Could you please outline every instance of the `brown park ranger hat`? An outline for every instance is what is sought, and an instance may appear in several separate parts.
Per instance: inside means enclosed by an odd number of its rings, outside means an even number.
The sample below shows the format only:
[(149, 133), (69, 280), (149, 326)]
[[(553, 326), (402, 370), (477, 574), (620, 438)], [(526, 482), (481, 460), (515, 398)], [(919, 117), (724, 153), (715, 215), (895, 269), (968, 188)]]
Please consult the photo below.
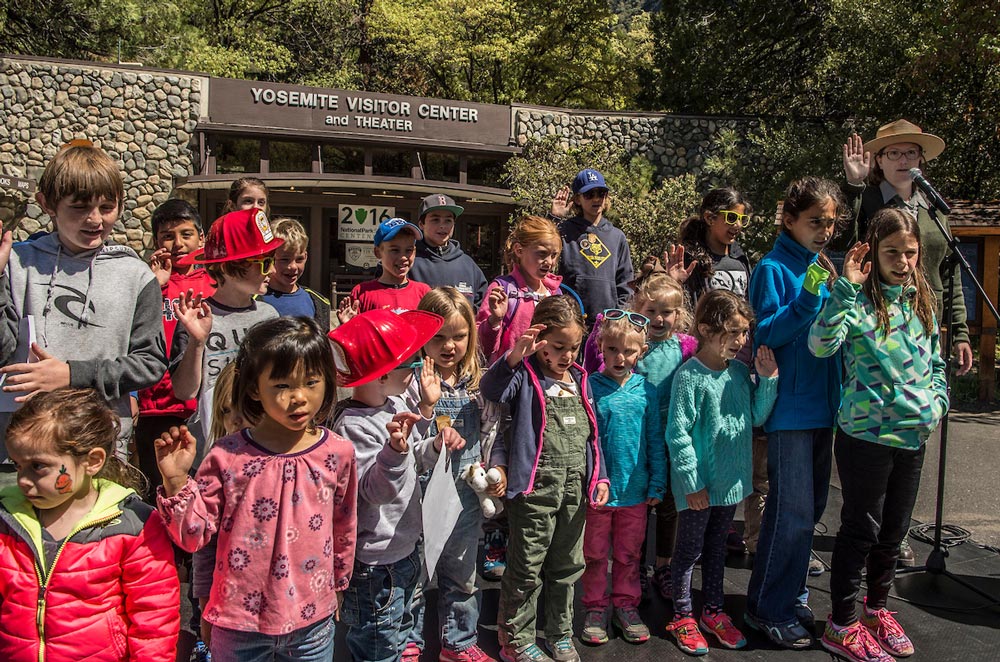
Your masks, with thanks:
[(904, 119), (881, 126), (878, 130), (874, 139), (864, 144), (864, 150), (876, 155), (887, 146), (898, 143), (913, 143), (922, 147), (924, 159), (929, 161), (940, 155), (945, 147), (945, 142), (939, 137), (932, 134), (924, 133), (920, 127)]

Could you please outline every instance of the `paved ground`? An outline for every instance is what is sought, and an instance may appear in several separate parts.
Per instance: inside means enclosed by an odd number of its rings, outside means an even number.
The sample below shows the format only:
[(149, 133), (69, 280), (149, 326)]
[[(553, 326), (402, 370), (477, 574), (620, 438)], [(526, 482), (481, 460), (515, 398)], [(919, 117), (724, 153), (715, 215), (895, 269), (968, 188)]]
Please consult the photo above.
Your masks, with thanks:
[[(945, 482), (944, 523), (958, 525), (971, 531), (973, 539), (980, 543), (1000, 547), (1000, 403), (993, 410), (977, 412), (954, 411), (949, 420)], [(912, 517), (921, 522), (934, 522), (940, 443), (933, 443), (928, 448), (919, 496)]]
[[(1000, 599), (1000, 554), (987, 546), (1000, 546), (1000, 404), (995, 410), (953, 413), (949, 426), (944, 523), (969, 529), (973, 540), (950, 549), (946, 568), (973, 585)], [(965, 660), (1000, 661), (1000, 602), (993, 605), (944, 576), (921, 573), (898, 578), (890, 605), (915, 642), (914, 662)], [(645, 645), (632, 646), (617, 637), (601, 648), (578, 646), (585, 662), (628, 660), (634, 662), (688, 659), (664, 633), (663, 627), (669, 616), (669, 606), (655, 596), (640, 610), (654, 635)], [(713, 648), (705, 659), (743, 661), (797, 660), (801, 662), (831, 660), (831, 656), (819, 647), (804, 651), (788, 651), (775, 648), (762, 635), (745, 630), (749, 642), (746, 650), (730, 651)], [(934, 521), (940, 441), (934, 440), (928, 450), (919, 497), (913, 516), (916, 523)], [(751, 558), (729, 557), (726, 578), (727, 609), (741, 626)], [(828, 564), (839, 517), (840, 499), (839, 484), (834, 473), (829, 508), (813, 547)], [(481, 644), (492, 655), (497, 656), (495, 626), (498, 585), (484, 583)], [(812, 607), (820, 618), (829, 613), (828, 573), (809, 580)], [(911, 542), (919, 562), (925, 561), (930, 548), (918, 541)], [(336, 660), (349, 660), (340, 631)], [(437, 649), (429, 647), (422, 659), (436, 660)], [(435, 627), (432, 614), (428, 616), (428, 631)], [(583, 614), (578, 608), (577, 631)], [(696, 571), (695, 586), (701, 581)], [(696, 605), (701, 593), (696, 590)]]

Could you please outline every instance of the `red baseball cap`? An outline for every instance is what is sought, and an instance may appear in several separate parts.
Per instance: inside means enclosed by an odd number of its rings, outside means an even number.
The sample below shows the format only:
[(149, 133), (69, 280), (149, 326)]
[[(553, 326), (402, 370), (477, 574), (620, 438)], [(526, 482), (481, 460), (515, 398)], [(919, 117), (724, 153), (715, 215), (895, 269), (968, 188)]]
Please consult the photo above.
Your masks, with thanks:
[(388, 309), (378, 309), (362, 313), (328, 333), (328, 337), (333, 343), (336, 369), (345, 382), (342, 386), (353, 387), (367, 383), (385, 375), (399, 366), (401, 362), (417, 353), (437, 332), (443, 325), (443, 318), (436, 314), (424, 311), (407, 311), (397, 314)]
[(216, 220), (210, 228), (204, 247), (178, 259), (177, 265), (214, 263), (241, 260), (268, 254), (284, 244), (284, 240), (275, 236), (266, 215), (262, 210), (254, 208), (227, 213)]

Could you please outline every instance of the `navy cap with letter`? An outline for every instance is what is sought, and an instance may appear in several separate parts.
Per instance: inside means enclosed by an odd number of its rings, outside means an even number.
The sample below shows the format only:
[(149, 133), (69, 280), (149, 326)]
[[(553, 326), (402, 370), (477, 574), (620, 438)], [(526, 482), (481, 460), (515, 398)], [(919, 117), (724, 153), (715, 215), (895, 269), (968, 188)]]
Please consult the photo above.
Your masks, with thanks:
[(574, 179), (572, 186), (572, 191), (574, 195), (584, 193), (593, 189), (598, 188), (608, 189), (605, 179), (601, 173), (593, 169), (584, 169), (578, 173)]

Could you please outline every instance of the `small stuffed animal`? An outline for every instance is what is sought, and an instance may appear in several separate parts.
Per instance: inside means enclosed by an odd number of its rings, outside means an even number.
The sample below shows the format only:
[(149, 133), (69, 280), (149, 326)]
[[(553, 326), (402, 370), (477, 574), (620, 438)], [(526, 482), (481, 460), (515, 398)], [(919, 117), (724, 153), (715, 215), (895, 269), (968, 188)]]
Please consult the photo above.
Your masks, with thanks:
[(463, 473), (466, 482), (478, 496), (484, 517), (491, 519), (503, 511), (504, 507), (501, 499), (485, 494), (488, 487), (499, 483), (501, 479), (501, 474), (495, 467), (487, 471), (481, 462), (477, 461), (466, 468)]

